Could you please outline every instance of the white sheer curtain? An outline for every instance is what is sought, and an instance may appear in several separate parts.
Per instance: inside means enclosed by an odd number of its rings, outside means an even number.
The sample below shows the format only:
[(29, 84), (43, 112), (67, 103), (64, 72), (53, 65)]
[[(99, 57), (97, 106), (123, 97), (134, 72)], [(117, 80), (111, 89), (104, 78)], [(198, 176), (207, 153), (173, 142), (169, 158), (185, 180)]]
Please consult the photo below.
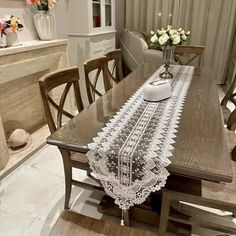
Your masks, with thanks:
[(232, 45), (232, 40), (235, 27), (236, 0), (126, 0), (126, 28), (132, 30), (151, 32), (149, 31), (165, 27), (169, 24), (176, 28), (182, 27), (187, 30), (191, 30), (191, 37), (188, 44), (197, 45), (205, 45), (204, 65), (209, 66), (212, 68), (216, 81), (220, 84), (224, 82), (229, 56)]

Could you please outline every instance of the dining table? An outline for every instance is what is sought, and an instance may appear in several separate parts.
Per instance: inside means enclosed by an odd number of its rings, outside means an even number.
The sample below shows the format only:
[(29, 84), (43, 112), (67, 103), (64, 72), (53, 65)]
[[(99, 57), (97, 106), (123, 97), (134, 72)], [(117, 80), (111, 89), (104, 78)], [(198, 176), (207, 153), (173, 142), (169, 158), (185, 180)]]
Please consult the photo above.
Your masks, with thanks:
[[(230, 153), (221, 111), (216, 83), (211, 69), (207, 67), (194, 68), (193, 78), (186, 96), (178, 126), (177, 132), (173, 146), (171, 162), (167, 168), (170, 174), (178, 175), (196, 179), (218, 182), (231, 182), (233, 177), (232, 169), (230, 159)], [(112, 89), (99, 98), (56, 131), (47, 138), (47, 143), (58, 147), (64, 150), (77, 152), (86, 154), (90, 150), (89, 145), (106, 124), (113, 117), (141, 85), (158, 69), (160, 65), (150, 64), (143, 64), (129, 74), (118, 84), (114, 84)]]

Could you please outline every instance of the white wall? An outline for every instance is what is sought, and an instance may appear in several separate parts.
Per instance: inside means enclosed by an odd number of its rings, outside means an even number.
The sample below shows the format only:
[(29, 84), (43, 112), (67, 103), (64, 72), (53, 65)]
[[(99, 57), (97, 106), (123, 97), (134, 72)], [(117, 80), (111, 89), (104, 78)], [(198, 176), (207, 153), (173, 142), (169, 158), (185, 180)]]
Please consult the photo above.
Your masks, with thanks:
[[(70, 0), (59, 0), (59, 1), (56, 6), (54, 10), (55, 10), (55, 21), (57, 34), (57, 38), (64, 38), (62, 39), (68, 38), (67, 33), (68, 35), (68, 23), (69, 25), (68, 18), (68, 1)], [(73, 24), (73, 22), (69, 22), (72, 24)]]

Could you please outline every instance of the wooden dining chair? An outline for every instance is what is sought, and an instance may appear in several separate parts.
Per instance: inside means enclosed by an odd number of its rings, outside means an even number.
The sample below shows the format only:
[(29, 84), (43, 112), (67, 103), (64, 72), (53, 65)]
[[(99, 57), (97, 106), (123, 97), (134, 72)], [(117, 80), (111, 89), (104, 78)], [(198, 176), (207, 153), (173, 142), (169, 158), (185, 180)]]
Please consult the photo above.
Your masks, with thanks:
[[(170, 178), (168, 183), (163, 191), (161, 212), (159, 230), (159, 235), (162, 236), (166, 235), (168, 220), (198, 226), (228, 233), (236, 233), (236, 225), (232, 221), (232, 217), (228, 217), (218, 216), (215, 214), (207, 212), (202, 206), (208, 207), (224, 211), (231, 212), (233, 217), (236, 217), (236, 161), (236, 138), (235, 129), (236, 119), (236, 109), (231, 115), (229, 127), (234, 130), (231, 130), (232, 140), (229, 140), (231, 146), (231, 150), (233, 174), (233, 181), (230, 183), (216, 183), (202, 180), (195, 180), (177, 176)], [(172, 211), (174, 207), (175, 212)]]
[(227, 124), (229, 116), (230, 116), (231, 112), (227, 106), (228, 102), (232, 102), (236, 108), (236, 90), (235, 92), (236, 86), (236, 73), (229, 88), (221, 102), (221, 107), (224, 120), (224, 123)]
[(181, 65), (189, 65), (196, 59), (198, 59), (198, 63), (197, 66), (201, 68), (204, 51), (204, 46), (183, 45), (180, 45), (175, 48), (174, 58), (177, 63)]
[(123, 78), (122, 65), (122, 50), (120, 49), (116, 49), (114, 50), (109, 52), (104, 55), (107, 57), (108, 65), (111, 61), (112, 65), (110, 70), (108, 66), (109, 78), (112, 83), (114, 81), (116, 83), (120, 82)]
[(88, 100), (90, 104), (94, 102), (96, 98), (101, 96), (105, 93), (110, 89), (111, 89), (111, 86), (109, 78), (109, 73), (108, 68), (107, 57), (104, 56), (99, 58), (89, 60), (84, 63), (84, 69), (85, 75), (86, 85)]
[[(67, 117), (67, 120), (73, 118), (75, 114), (72, 114), (65, 109), (65, 102), (67, 97), (70, 92), (70, 88), (74, 90), (74, 95), (76, 107), (79, 113), (84, 109), (82, 101), (80, 92), (78, 67), (72, 67), (70, 68), (64, 69), (49, 73), (43, 76), (39, 79), (39, 83), (45, 114), (46, 120), (49, 127), (50, 132), (53, 133), (63, 125), (63, 117)], [(65, 178), (65, 202), (64, 207), (65, 209), (69, 208), (69, 204), (71, 193), (72, 184), (79, 186), (84, 185), (82, 182), (74, 180), (72, 177), (72, 167), (84, 170), (89, 174), (90, 172), (87, 156), (85, 154), (75, 153), (70, 152), (59, 148), (63, 159)], [(62, 86), (65, 86), (59, 97), (57, 91), (57, 96), (53, 97), (53, 91), (57, 89)]]
[(63, 211), (55, 224), (50, 234), (50, 236), (88, 236), (100, 235), (101, 236), (139, 236), (156, 236), (157, 234), (151, 232), (125, 226), (123, 226), (102, 220), (92, 218), (78, 213), (70, 210), (65, 210), (67, 211)]

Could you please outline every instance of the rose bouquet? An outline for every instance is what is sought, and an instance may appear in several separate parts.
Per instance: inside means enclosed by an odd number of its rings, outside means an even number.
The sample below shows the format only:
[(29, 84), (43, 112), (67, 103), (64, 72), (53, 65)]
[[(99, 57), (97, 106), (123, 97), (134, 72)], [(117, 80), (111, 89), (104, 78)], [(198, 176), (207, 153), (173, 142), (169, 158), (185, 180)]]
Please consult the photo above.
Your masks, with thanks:
[(187, 40), (190, 34), (190, 31), (184, 32), (186, 31), (181, 28), (177, 30), (172, 28), (172, 26), (168, 25), (166, 29), (162, 28), (161, 30), (157, 30), (156, 33), (153, 31), (151, 31), (151, 36), (150, 40), (151, 42), (154, 46), (156, 45), (160, 46), (163, 50), (163, 54), (164, 64), (165, 71), (160, 74), (160, 78), (166, 79), (170, 79), (173, 78), (173, 74), (169, 72), (170, 65), (174, 60), (174, 54), (175, 46), (182, 44), (183, 42)]
[(1, 18), (0, 19), (0, 26), (1, 36), (6, 35), (8, 35), (15, 32), (21, 31), (23, 28), (23, 24), (20, 23), (19, 18), (12, 15), (7, 15)]
[(150, 40), (152, 44), (157, 44), (161, 46), (162, 47), (167, 45), (172, 46), (176, 46), (182, 44), (182, 42), (186, 41), (188, 38), (190, 34), (190, 31), (186, 31), (181, 28), (180, 28), (177, 30), (173, 29), (172, 26), (168, 25), (166, 29), (162, 28), (161, 30), (157, 30), (157, 32), (151, 31), (151, 34), (152, 36)]
[(31, 6), (33, 6), (36, 10), (41, 11), (47, 11), (53, 8), (56, 4), (58, 0), (26, 0), (26, 3)]

